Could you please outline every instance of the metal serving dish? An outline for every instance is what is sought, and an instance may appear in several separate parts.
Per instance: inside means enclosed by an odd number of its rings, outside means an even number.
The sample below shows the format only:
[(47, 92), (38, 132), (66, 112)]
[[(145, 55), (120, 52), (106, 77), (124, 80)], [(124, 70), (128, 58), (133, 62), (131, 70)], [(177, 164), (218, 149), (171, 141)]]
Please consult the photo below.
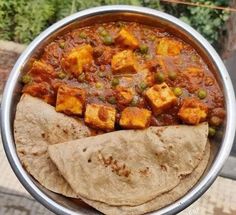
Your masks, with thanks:
[(28, 47), (20, 57), (12, 70), (6, 85), (2, 100), (1, 125), (3, 142), (6, 154), (13, 170), (20, 181), (32, 196), (53, 212), (57, 214), (97, 214), (98, 212), (90, 208), (81, 205), (45, 189), (34, 180), (25, 170), (22, 166), (17, 156), (14, 142), (13, 131), (13, 123), (16, 105), (19, 100), (21, 87), (19, 80), (23, 73), (29, 68), (32, 58), (37, 58), (44, 46), (54, 39), (59, 35), (63, 34), (77, 27), (89, 25), (96, 23), (121, 20), (126, 21), (133, 21), (150, 25), (162, 27), (194, 46), (199, 53), (214, 73), (224, 93), (225, 103), (227, 114), (223, 131), (223, 136), (219, 143), (215, 143), (216, 147), (213, 151), (212, 158), (205, 173), (200, 180), (187, 194), (177, 201), (155, 212), (157, 214), (175, 214), (188, 206), (202, 195), (214, 181), (227, 158), (231, 149), (234, 137), (236, 125), (236, 109), (234, 92), (230, 78), (222, 61), (216, 52), (208, 42), (198, 33), (192, 28), (178, 19), (159, 11), (140, 7), (126, 6), (104, 6), (85, 10), (70, 16), (56, 23), (39, 35)]

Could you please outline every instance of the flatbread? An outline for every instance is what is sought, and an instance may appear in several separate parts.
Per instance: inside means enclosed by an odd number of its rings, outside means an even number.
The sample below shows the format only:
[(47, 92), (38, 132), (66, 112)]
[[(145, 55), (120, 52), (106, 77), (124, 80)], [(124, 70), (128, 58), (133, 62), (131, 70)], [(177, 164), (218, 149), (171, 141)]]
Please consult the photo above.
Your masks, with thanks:
[(179, 184), (179, 185), (170, 191), (161, 195), (154, 199), (144, 204), (135, 207), (123, 206), (119, 207), (115, 206), (111, 206), (100, 202), (93, 201), (83, 198), (81, 199), (84, 201), (88, 204), (105, 214), (118, 215), (129, 215), (136, 215), (145, 213), (153, 211), (161, 208), (176, 201), (184, 195), (195, 185), (202, 175), (208, 163), (210, 155), (210, 144), (208, 143), (202, 160), (192, 173), (183, 178)]
[(210, 145), (209, 141), (206, 147), (206, 151), (205, 149), (204, 155), (198, 166), (195, 168), (193, 172), (182, 179), (178, 186), (177, 186), (170, 191), (159, 196), (148, 202), (138, 206), (133, 207), (127, 206), (111, 206), (101, 202), (89, 200), (89, 199), (82, 198), (82, 200), (91, 206), (95, 208), (101, 212), (108, 215), (137, 215), (147, 213), (152, 211), (157, 210), (170, 204), (176, 201), (187, 193), (198, 181), (204, 172), (207, 166), (209, 160), (210, 154)]
[(185, 175), (190, 174), (199, 163), (203, 156), (207, 141), (208, 127), (207, 122), (196, 126), (189, 126), (181, 125), (177, 126), (155, 127), (151, 127), (143, 131), (139, 130), (118, 131), (105, 134), (94, 137), (90, 137), (79, 140), (49, 146), (48, 151), (51, 159), (56, 165), (61, 173), (71, 186), (74, 191), (82, 197), (92, 200), (97, 201), (116, 206), (126, 205), (131, 206), (136, 206), (144, 203), (150, 201), (160, 195), (171, 190), (179, 184), (181, 179)]
[(54, 107), (37, 98), (24, 94), (17, 106), (14, 124), (14, 136), (18, 155), (24, 167), (38, 182), (51, 191), (62, 194), (69, 197), (78, 197), (78, 195), (72, 190), (70, 186), (61, 175), (55, 165), (53, 164), (48, 155), (47, 149), (49, 145), (85, 137), (90, 136), (90, 131), (81, 121), (65, 115), (61, 113), (56, 112)]

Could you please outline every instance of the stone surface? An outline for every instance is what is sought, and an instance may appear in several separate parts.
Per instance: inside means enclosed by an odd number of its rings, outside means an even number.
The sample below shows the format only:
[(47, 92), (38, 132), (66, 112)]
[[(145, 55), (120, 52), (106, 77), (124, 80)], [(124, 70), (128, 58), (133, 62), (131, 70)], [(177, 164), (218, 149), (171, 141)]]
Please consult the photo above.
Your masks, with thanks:
[[(234, 92), (236, 92), (236, 48), (235, 51), (232, 53), (231, 53), (230, 57), (229, 57), (224, 61), (229, 74), (231, 78), (232, 83), (234, 87)], [(233, 147), (231, 153), (231, 155), (236, 156), (236, 139), (235, 137)], [(235, 37), (236, 39), (236, 35), (235, 33)], [(236, 22), (236, 20), (234, 21)], [(234, 24), (236, 25), (236, 23)]]
[(0, 48), (0, 94), (2, 94), (3, 88), (9, 74), (9, 73), (14, 65), (19, 56), (19, 54), (17, 53), (4, 50), (1, 49), (1, 45)]
[(236, 213), (236, 181), (220, 177), (218, 177), (216, 181), (214, 183), (209, 189), (202, 197), (189, 207), (179, 214), (182, 215), (235, 215)]
[(53, 213), (48, 210), (41, 205), (37, 202), (30, 196), (4, 187), (0, 187), (0, 215), (53, 215)]
[[(230, 156), (227, 160), (224, 166), (224, 167), (221, 172), (221, 176), (236, 180), (236, 157), (234, 156)], [(235, 153), (235, 146), (234, 144), (233, 153)]]
[(13, 52), (19, 54), (23, 52), (26, 47), (26, 45), (15, 43), (16, 42), (6, 41), (0, 40), (0, 49), (10, 52)]

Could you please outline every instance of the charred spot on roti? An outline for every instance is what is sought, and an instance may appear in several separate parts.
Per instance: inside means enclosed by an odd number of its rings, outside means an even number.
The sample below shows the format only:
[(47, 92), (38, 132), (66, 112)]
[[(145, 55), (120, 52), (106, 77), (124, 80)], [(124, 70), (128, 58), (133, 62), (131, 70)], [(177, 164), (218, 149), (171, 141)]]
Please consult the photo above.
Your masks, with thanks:
[(177, 170), (179, 169), (178, 165), (176, 164), (172, 166), (174, 167), (173, 168)]
[(131, 171), (124, 163), (120, 162), (116, 161), (118, 160), (114, 160), (112, 163), (112, 160), (110, 165), (111, 165), (112, 172), (115, 172), (118, 176), (122, 176), (127, 177), (131, 174)]
[(21, 151), (19, 150), (18, 152), (24, 155), (25, 155), (25, 151)]
[(107, 157), (109, 158), (104, 158), (103, 156), (103, 160), (105, 167), (106, 167), (112, 164), (113, 158), (112, 156)]
[(142, 176), (148, 176), (146, 175), (150, 174), (149, 169), (149, 167), (145, 167), (144, 169), (140, 169), (139, 172)]
[(127, 167), (125, 163), (121, 161), (119, 161), (113, 158), (111, 155), (106, 157), (100, 152), (102, 151), (98, 151), (98, 159), (103, 166), (104, 164), (104, 167), (110, 167), (111, 171), (112, 172), (116, 173), (118, 176), (122, 176), (127, 177), (131, 174), (131, 170)]
[(68, 130), (66, 129), (61, 130), (66, 134), (68, 134)]
[(166, 165), (168, 164), (161, 164), (161, 169), (165, 171), (167, 171), (168, 166)]

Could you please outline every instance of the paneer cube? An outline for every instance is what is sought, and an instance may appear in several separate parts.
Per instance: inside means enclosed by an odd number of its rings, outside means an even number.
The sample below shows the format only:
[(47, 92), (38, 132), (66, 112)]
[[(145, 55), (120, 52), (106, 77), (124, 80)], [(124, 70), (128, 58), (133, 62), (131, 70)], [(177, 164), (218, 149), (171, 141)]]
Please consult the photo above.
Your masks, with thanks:
[(160, 39), (160, 40), (157, 45), (156, 52), (158, 55), (169, 56), (174, 56), (179, 55), (182, 49), (183, 49), (183, 45), (182, 42), (179, 41), (171, 38), (166, 38), (167, 37)]
[(121, 45), (125, 47), (127, 47), (131, 49), (135, 49), (138, 48), (139, 44), (138, 40), (137, 40), (133, 34), (126, 30), (127, 29), (122, 28), (118, 34), (115, 40), (116, 43)]
[(150, 111), (146, 109), (134, 107), (127, 107), (122, 111), (121, 116), (119, 123), (121, 127), (131, 129), (142, 129), (148, 127), (150, 123), (151, 117), (151, 111)]
[(182, 72), (184, 77), (186, 77), (189, 81), (196, 82), (198, 84), (202, 82), (204, 77), (204, 70), (202, 68), (196, 67), (189, 67)]
[(54, 106), (55, 104), (55, 95), (54, 91), (50, 85), (49, 83), (45, 82), (40, 82), (38, 83), (34, 82), (32, 83), (24, 86), (24, 87), (22, 91), (23, 93), (30, 94), (31, 96), (40, 98), (45, 101), (45, 102)]
[(182, 76), (182, 81), (186, 83), (185, 85), (186, 85), (187, 90), (191, 93), (193, 93), (199, 89), (199, 85), (203, 82), (204, 82), (204, 73), (205, 73), (203, 69), (198, 67), (189, 67), (184, 70), (183, 70), (181, 74)]
[(56, 77), (56, 73), (54, 69), (51, 65), (46, 63), (47, 62), (41, 61), (34, 61), (32, 67), (29, 72), (30, 76), (32, 76), (32, 78), (38, 82), (44, 81), (48, 81), (52, 78), (54, 78)]
[(188, 98), (184, 100), (183, 104), (178, 113), (179, 118), (184, 122), (188, 124), (194, 125), (198, 124), (206, 119), (208, 111), (208, 109), (207, 105), (206, 105), (196, 98)]
[(56, 105), (56, 111), (61, 112), (63, 112), (67, 114), (71, 114), (80, 115), (80, 117), (83, 113), (85, 103), (86, 95), (86, 91), (82, 89), (65, 85), (61, 85), (58, 89)]
[(132, 101), (134, 93), (133, 92), (131, 88), (121, 87), (123, 86), (118, 86), (116, 89), (116, 94), (118, 103), (123, 105), (127, 105), (128, 104)]
[(136, 73), (137, 71), (137, 64), (136, 59), (132, 51), (130, 50), (125, 50), (118, 53), (113, 56), (111, 64), (112, 70), (112, 72), (116, 74), (119, 73), (126, 73), (124, 74), (131, 73)]
[(112, 107), (103, 105), (95, 104), (89, 104), (86, 106), (85, 119), (85, 123), (90, 126), (94, 128), (101, 129), (101, 130), (110, 131), (114, 129), (116, 114), (116, 109)]
[(85, 66), (87, 65), (91, 65), (93, 60), (93, 49), (91, 45), (85, 45), (75, 48), (70, 52), (69, 52), (65, 58), (63, 58), (62, 63), (65, 70), (71, 73), (76, 77), (78, 77), (83, 71)]
[(177, 102), (177, 98), (172, 91), (165, 82), (161, 84), (157, 84), (150, 88), (146, 91), (146, 98), (151, 105), (152, 107), (153, 112), (157, 115), (164, 112), (166, 109), (170, 108), (176, 104)]

